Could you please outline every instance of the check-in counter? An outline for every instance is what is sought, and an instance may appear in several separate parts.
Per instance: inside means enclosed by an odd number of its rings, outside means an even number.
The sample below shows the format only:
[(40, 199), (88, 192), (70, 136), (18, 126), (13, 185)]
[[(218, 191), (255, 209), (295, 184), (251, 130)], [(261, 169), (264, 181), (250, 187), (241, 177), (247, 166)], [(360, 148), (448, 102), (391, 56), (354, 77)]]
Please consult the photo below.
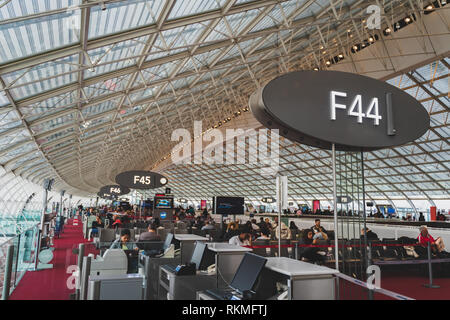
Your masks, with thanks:
[(235, 273), (241, 262), (243, 257), (246, 252), (251, 252), (252, 249), (244, 247), (233, 245), (226, 243), (209, 243), (207, 248), (211, 251), (215, 253), (216, 277), (216, 288), (226, 287), (232, 280)]
[(206, 241), (209, 239), (208, 238), (192, 234), (175, 234), (174, 237), (176, 240), (180, 241), (181, 259), (181, 264), (184, 264), (188, 262), (192, 255), (195, 246), (195, 242), (198, 241)]
[(266, 258), (268, 260), (265, 266), (267, 272), (263, 272), (260, 279), (261, 283), (281, 283), (287, 285), (288, 288), (286, 298), (288, 300), (335, 300), (335, 275), (339, 273), (337, 270), (305, 262), (283, 257)]

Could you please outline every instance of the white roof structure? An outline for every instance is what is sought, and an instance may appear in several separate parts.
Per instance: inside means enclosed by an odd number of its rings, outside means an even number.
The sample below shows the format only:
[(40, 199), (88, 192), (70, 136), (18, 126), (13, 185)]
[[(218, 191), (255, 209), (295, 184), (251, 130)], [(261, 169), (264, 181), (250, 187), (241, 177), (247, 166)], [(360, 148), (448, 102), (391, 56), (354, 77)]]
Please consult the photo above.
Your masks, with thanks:
[[(368, 6), (378, 1), (344, 0), (148, 0), (0, 0), (0, 183), (0, 200), (11, 201), (14, 193), (16, 204), (1, 214), (17, 215), (31, 192), (19, 186), (29, 184), (29, 188), (40, 188), (45, 178), (55, 178), (55, 190), (87, 198), (93, 197), (101, 186), (114, 183), (114, 178), (119, 172), (135, 169), (153, 169), (167, 175), (174, 193), (179, 197), (201, 199), (215, 195), (240, 194), (255, 200), (274, 193), (273, 181), (256, 176), (251, 165), (240, 165), (229, 167), (168, 165), (166, 161), (176, 143), (170, 140), (173, 129), (185, 128), (192, 132), (194, 121), (202, 121), (204, 128), (213, 128), (224, 122), (238, 128), (238, 119), (253, 122), (250, 113), (245, 112), (250, 94), (276, 76), (290, 71), (315, 68), (355, 72), (386, 81), (401, 88), (421, 101), (431, 116), (431, 129), (419, 140), (404, 146), (365, 154), (367, 181), (366, 191), (371, 199), (449, 200), (449, 110), (448, 77), (450, 58), (449, 6), (436, 1), (385, 0), (381, 13), (381, 30), (369, 26)], [(281, 139), (280, 160), (282, 172), (290, 176), (290, 193), (293, 199), (330, 199), (330, 153)]]

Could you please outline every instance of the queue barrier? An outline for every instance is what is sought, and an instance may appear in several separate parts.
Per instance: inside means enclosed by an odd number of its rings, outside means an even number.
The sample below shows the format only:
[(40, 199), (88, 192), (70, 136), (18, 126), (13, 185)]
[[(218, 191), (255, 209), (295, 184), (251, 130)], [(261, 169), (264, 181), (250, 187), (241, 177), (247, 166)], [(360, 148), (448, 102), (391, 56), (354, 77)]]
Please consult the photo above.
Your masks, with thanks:
[[(450, 263), (450, 258), (440, 258), (432, 259), (431, 250), (431, 245), (432, 244), (428, 243), (427, 250), (427, 259), (396, 260), (386, 261), (377, 261), (372, 263), (375, 265), (403, 265), (424, 264), (428, 264), (428, 273), (429, 283), (424, 285), (425, 287), (430, 288), (439, 288), (439, 286), (434, 284), (433, 283), (432, 263)], [(372, 256), (371, 251), (371, 247), (394, 247), (417, 246), (423, 246), (419, 243), (407, 244), (388, 244), (379, 243), (375, 244), (368, 244), (368, 253), (369, 265), (371, 265)], [(294, 244), (290, 244), (288, 245), (281, 245), (281, 248), (335, 248), (335, 245), (316, 245)], [(280, 245), (258, 245), (254, 246), (243, 246), (251, 249), (255, 249), (278, 248)], [(345, 248), (362, 247), (366, 247), (365, 245), (361, 245), (357, 244), (346, 245), (338, 244), (338, 249)], [(297, 255), (297, 249), (295, 252), (295, 257), (298, 261), (299, 257)]]

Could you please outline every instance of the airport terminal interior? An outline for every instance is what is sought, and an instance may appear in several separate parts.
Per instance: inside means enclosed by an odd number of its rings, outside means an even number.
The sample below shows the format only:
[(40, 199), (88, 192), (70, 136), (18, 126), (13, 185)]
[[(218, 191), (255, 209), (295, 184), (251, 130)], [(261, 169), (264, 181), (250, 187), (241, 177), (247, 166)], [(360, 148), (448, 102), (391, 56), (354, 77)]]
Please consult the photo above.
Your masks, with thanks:
[(316, 300), (450, 300), (450, 121), (449, 117), (450, 5), (444, 0), (0, 0), (0, 296), (2, 300), (233, 300), (247, 301)]

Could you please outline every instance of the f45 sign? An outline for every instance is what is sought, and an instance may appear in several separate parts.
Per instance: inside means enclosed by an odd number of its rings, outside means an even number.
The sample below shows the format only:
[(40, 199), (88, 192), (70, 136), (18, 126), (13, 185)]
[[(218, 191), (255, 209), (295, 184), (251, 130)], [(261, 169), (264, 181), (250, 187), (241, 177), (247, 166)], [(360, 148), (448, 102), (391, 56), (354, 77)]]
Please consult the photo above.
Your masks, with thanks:
[[(353, 116), (357, 118), (357, 122), (363, 124), (363, 118), (373, 119), (376, 126), (380, 125), (380, 121), (382, 117), (379, 112), (379, 98), (375, 97), (371, 99), (367, 109), (366, 113), (363, 112), (363, 108), (362, 95), (358, 94), (354, 98), (347, 113), (348, 116)], [(347, 110), (347, 105), (337, 103), (336, 98), (338, 97), (347, 98), (347, 92), (331, 91), (331, 120), (335, 121), (337, 118), (336, 113), (336, 109)]]
[(151, 181), (151, 177), (149, 176), (143, 176), (135, 175), (134, 178), (134, 182), (135, 184), (139, 183), (145, 185), (150, 185)]

